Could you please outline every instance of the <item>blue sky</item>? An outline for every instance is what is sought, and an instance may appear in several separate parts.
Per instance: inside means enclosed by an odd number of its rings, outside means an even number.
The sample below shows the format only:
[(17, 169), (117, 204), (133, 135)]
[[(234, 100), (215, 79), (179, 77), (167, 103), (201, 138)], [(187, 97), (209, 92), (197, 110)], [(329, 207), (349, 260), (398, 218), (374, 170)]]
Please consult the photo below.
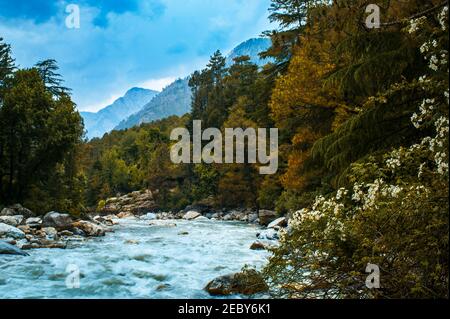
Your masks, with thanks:
[[(80, 110), (96, 111), (121, 96), (130, 88), (136, 86), (151, 88), (159, 90), (176, 78), (187, 76), (193, 71), (204, 67), (210, 55), (218, 48), (226, 53), (241, 42), (260, 35), (263, 31), (271, 28), (267, 19), (270, 0), (14, 0), (0, 0), (0, 37), (12, 45), (14, 57), (21, 67), (29, 67), (39, 60), (53, 58), (58, 61), (67, 86), (73, 89), (73, 98)], [(68, 4), (77, 4), (80, 8), (81, 25), (79, 29), (70, 29), (66, 27), (65, 20), (68, 15), (65, 11)]]

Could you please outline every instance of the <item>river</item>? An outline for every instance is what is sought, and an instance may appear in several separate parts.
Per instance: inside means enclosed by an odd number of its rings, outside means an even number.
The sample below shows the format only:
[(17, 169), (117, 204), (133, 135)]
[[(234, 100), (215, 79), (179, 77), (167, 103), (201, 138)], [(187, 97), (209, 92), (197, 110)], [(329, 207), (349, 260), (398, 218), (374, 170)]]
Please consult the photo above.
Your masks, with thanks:
[(166, 299), (183, 298), (211, 298), (203, 289), (208, 282), (218, 276), (240, 271), (245, 264), (261, 268), (267, 261), (268, 253), (264, 251), (255, 251), (248, 249), (256, 239), (256, 233), (260, 230), (258, 226), (235, 222), (203, 221), (157, 221), (151, 226), (149, 221), (123, 219), (114, 229), (114, 233), (109, 233), (104, 237), (89, 239), (83, 242), (71, 242), (66, 250), (56, 249), (39, 249), (29, 251), (30, 255), (25, 257), (5, 255), (0, 255), (0, 299), (17, 298), (86, 299), (95, 298), (125, 299), (132, 298)]

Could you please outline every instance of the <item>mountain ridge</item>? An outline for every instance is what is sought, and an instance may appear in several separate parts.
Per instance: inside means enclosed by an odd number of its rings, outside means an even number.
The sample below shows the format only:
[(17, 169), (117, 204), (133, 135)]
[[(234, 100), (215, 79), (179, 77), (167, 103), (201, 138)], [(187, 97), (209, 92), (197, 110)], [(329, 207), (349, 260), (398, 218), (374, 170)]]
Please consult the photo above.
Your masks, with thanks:
[(114, 129), (115, 126), (119, 124), (121, 120), (139, 111), (140, 109), (160, 92), (137, 87), (133, 87), (126, 92), (125, 95), (117, 99), (111, 104), (103, 108), (97, 112), (80, 112), (80, 114), (83, 118), (86, 131), (86, 136), (90, 139), (103, 136), (106, 133)]
[[(190, 112), (191, 104), (191, 91), (188, 85), (189, 77), (183, 79), (179, 79), (167, 87), (139, 111), (120, 122), (113, 130), (120, 130), (127, 129), (135, 126), (164, 118), (173, 115), (181, 116)], [(259, 53), (268, 49), (271, 44), (271, 40), (267, 38), (253, 38), (239, 44), (226, 56), (227, 66), (233, 65), (233, 59), (240, 56), (247, 55), (251, 58), (251, 61), (261, 67), (271, 60), (259, 58)]]

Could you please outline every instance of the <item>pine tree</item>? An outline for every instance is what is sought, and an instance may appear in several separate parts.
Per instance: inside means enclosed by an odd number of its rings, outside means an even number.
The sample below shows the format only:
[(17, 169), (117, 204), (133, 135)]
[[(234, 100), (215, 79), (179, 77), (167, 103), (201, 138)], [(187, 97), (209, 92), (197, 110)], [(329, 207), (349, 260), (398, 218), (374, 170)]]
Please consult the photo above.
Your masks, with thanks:
[[(66, 94), (55, 100), (45, 86), (39, 74), (36, 69), (15, 71), (13, 77), (6, 79), (3, 104), (0, 110), (0, 136), (4, 143), (3, 148), (3, 156), (1, 164), (3, 168), (3, 182), (1, 194), (5, 194), (3, 200), (7, 203), (20, 202), (24, 203), (24, 199), (35, 198), (32, 192), (48, 189), (48, 182), (58, 166), (63, 170), (70, 170), (69, 165), (63, 168), (64, 162), (70, 152), (80, 143), (83, 132), (82, 120), (73, 103)], [(31, 208), (35, 207), (36, 201), (31, 201)], [(60, 187), (64, 187), (63, 181), (59, 179)], [(47, 193), (50, 202), (51, 194)], [(40, 204), (44, 204), (42, 199)]]
[[(3, 40), (0, 36), (0, 125), (2, 122), (1, 113), (1, 109), (3, 105), (4, 93), (5, 88), (4, 85), (5, 80), (11, 77), (15, 69), (14, 60), (11, 55), (11, 47), (7, 44), (3, 43)], [(3, 198), (3, 180), (7, 175), (7, 170), (5, 157), (6, 139), (4, 135), (0, 133), (0, 203)]]
[(38, 71), (48, 90), (55, 96), (59, 96), (70, 93), (71, 90), (68, 88), (61, 85), (64, 81), (59, 73), (57, 73), (59, 69), (56, 60), (52, 59), (48, 59), (38, 62), (35, 66)]
[(273, 74), (285, 72), (293, 53), (294, 47), (299, 43), (300, 37), (311, 17), (311, 12), (313, 8), (328, 1), (314, 0), (272, 0), (269, 10), (270, 14), (269, 18), (270, 22), (278, 23), (279, 27), (277, 30), (265, 31), (264, 35), (271, 38), (272, 42), (272, 46), (266, 51), (260, 54), (262, 58), (276, 58), (276, 63), (275, 68), (269, 71)]
[[(0, 86), (2, 86), (4, 81), (7, 77), (11, 76), (13, 72), (15, 69), (15, 61), (12, 57), (11, 53), (11, 49), (10, 45), (3, 43), (3, 38), (0, 37)], [(1, 99), (1, 94), (0, 97)]]

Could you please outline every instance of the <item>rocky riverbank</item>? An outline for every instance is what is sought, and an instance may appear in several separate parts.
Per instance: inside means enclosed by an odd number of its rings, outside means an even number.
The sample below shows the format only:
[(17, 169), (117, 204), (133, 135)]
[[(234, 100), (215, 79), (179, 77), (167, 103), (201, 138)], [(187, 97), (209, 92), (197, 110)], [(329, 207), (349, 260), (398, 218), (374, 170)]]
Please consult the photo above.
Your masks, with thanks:
[[(40, 216), (18, 204), (1, 210), (0, 215), (0, 254), (28, 255), (27, 251), (31, 249), (47, 248), (56, 249), (65, 249), (71, 241), (82, 242), (91, 237), (105, 236), (109, 232), (114, 232), (114, 226), (120, 223), (120, 219), (144, 221), (150, 227), (158, 225), (158, 220), (170, 220), (171, 227), (177, 227), (177, 220), (192, 221), (235, 221), (262, 226), (254, 243), (248, 248), (255, 250), (266, 250), (278, 245), (279, 231), (288, 226), (287, 218), (277, 216), (276, 212), (267, 210), (254, 211), (249, 209), (216, 210), (206, 205), (196, 205), (188, 206), (184, 210), (173, 212), (158, 211), (150, 191), (141, 191), (106, 200), (103, 206), (96, 211), (85, 215), (83, 219), (76, 219), (70, 215), (58, 212), (49, 212), (44, 215)], [(237, 293), (246, 294), (252, 294), (265, 291), (266, 287), (259, 275), (254, 272), (242, 272), (218, 277), (210, 282), (204, 289), (213, 295), (224, 295)], [(254, 290), (248, 288), (247, 282), (259, 282)], [(178, 236), (189, 236), (187, 232), (179, 231)]]
[(166, 212), (158, 211), (151, 191), (146, 190), (131, 193), (123, 196), (107, 199), (102, 207), (96, 211), (86, 215), (85, 219), (75, 219), (67, 214), (56, 212), (49, 212), (40, 217), (30, 210), (18, 204), (3, 209), (0, 213), (0, 238), (2, 242), (0, 249), (0, 254), (21, 254), (19, 250), (25, 250), (41, 248), (55, 248), (64, 249), (69, 241), (82, 241), (90, 237), (104, 236), (108, 232), (114, 231), (113, 226), (117, 224), (119, 219), (139, 219), (149, 221), (150, 226), (154, 220), (182, 220), (199, 221), (203, 220), (224, 221), (236, 221), (267, 226), (258, 235), (258, 239), (249, 249), (267, 249), (273, 246), (275, 242), (279, 237), (278, 233), (280, 229), (287, 226), (287, 221), (285, 217), (278, 217), (276, 212), (267, 210), (254, 211), (249, 209), (216, 210), (206, 205), (193, 205), (177, 212)]

